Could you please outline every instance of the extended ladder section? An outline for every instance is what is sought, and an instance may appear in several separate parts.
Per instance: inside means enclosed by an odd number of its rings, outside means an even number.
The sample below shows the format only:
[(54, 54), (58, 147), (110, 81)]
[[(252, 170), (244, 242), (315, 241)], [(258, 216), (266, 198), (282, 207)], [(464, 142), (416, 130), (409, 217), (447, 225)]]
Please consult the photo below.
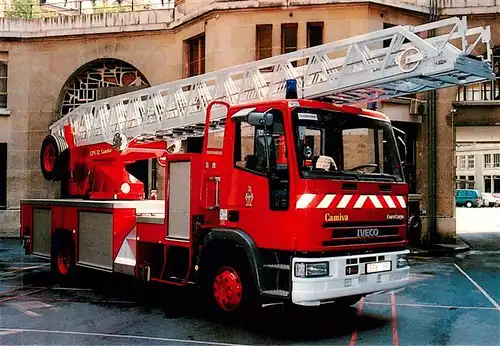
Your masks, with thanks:
[[(491, 64), (490, 27), (467, 28), (466, 18), (455, 17), (418, 26), (398, 26), (298, 51), (147, 88), (79, 106), (50, 126), (52, 134), (63, 135), (66, 123), (71, 125), (75, 135), (75, 145), (79, 146), (103, 142), (111, 143), (115, 133), (122, 133), (129, 138), (148, 137), (172, 138), (186, 133), (195, 134), (203, 130), (206, 106), (213, 100), (222, 100), (232, 104), (241, 104), (263, 100), (284, 98), (286, 81), (294, 78), (297, 82), (299, 98), (325, 100), (340, 104), (359, 104), (457, 85), (462, 85), (494, 79)], [(224, 120), (226, 112), (217, 111), (211, 120)], [(472, 57), (473, 53), (484, 53), (484, 58)], [(428, 38), (428, 31), (435, 31), (436, 35)]]

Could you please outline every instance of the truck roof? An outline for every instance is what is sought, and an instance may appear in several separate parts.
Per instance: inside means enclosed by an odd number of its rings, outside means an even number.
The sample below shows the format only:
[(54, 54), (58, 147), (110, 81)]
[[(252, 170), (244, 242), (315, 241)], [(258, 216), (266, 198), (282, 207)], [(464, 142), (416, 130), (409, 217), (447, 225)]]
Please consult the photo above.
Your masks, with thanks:
[[(239, 105), (233, 105), (231, 108), (239, 110), (242, 109), (263, 106), (268, 106), (273, 104), (282, 104), (289, 105), (290, 102), (297, 103), (302, 107), (306, 107), (322, 109), (341, 112), (350, 114), (361, 115), (379, 120), (390, 122), (390, 119), (384, 113), (377, 111), (367, 109), (350, 105), (345, 105), (335, 104), (328, 102), (319, 101), (315, 100), (297, 99), (276, 99), (274, 100), (265, 100), (252, 103), (248, 103)], [(294, 107), (297, 105), (295, 103)]]

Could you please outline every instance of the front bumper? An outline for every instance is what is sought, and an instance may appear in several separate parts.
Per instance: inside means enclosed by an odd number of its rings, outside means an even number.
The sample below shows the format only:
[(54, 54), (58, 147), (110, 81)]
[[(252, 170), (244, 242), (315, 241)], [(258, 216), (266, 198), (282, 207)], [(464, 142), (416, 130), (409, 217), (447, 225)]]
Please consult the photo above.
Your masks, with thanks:
[[(337, 298), (356, 295), (364, 295), (388, 291), (404, 287), (409, 283), (409, 265), (398, 269), (397, 264), (398, 255), (405, 255), (409, 253), (408, 249), (403, 251), (389, 252), (350, 256), (318, 258), (301, 258), (297, 257), (292, 259), (292, 291), (291, 298), (293, 303), (300, 305), (310, 306), (319, 305), (323, 302), (329, 302)], [(329, 271), (328, 276), (320, 277), (297, 277), (294, 269), (297, 262), (328, 262)], [(384, 272), (370, 273), (366, 274), (366, 263), (384, 262), (389, 260), (391, 264), (390, 270)], [(358, 264), (358, 274), (346, 275), (346, 267), (352, 266), (353, 262)]]

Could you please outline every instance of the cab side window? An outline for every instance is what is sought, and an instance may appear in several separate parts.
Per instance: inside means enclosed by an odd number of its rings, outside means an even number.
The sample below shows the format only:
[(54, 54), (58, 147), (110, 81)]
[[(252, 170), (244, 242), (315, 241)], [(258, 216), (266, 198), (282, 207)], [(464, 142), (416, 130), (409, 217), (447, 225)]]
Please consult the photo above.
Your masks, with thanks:
[(257, 149), (256, 145), (257, 129), (253, 126), (244, 121), (236, 125), (236, 138), (235, 163), (237, 167), (260, 173), (265, 173), (267, 167), (263, 165), (262, 159), (259, 166), (258, 158), (256, 154)]
[(265, 130), (263, 127), (252, 126), (245, 121), (236, 124), (235, 139), (235, 155), (234, 159), (236, 167), (262, 174), (266, 174), (268, 170), (268, 161), (266, 155), (266, 146), (269, 153), (269, 163), (270, 169), (274, 171), (288, 169), (284, 131), (282, 123), (282, 117), (280, 112), (273, 112), (274, 124)]

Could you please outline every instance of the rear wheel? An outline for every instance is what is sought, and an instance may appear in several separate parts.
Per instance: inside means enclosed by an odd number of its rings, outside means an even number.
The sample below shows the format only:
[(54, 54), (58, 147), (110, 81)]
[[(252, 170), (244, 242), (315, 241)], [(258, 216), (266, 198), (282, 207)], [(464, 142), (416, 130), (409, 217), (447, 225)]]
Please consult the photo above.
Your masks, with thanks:
[(465, 205), (466, 205), (467, 208), (471, 208), (473, 206), (472, 202), (468, 201), (467, 201)]
[(75, 250), (73, 241), (70, 235), (66, 233), (59, 233), (54, 236), (52, 249), (51, 264), (51, 269), (54, 279), (58, 282), (64, 283), (70, 281), (74, 275), (76, 269)]

